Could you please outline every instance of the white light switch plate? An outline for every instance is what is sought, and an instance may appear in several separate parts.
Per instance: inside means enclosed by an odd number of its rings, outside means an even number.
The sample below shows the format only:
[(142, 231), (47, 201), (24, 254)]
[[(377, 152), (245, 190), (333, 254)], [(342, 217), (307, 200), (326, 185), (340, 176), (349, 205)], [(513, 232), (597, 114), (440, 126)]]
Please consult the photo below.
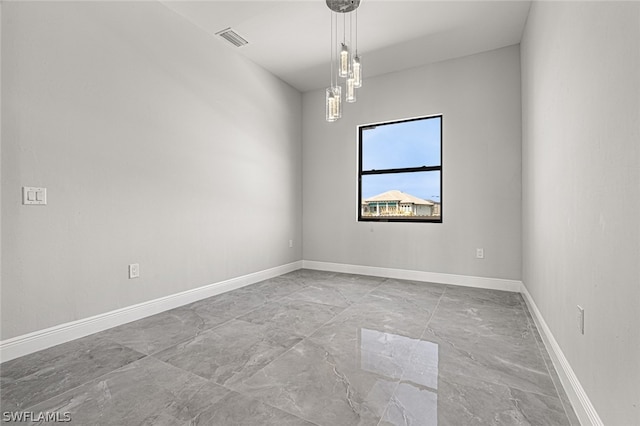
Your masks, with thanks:
[(23, 205), (47, 205), (47, 192), (46, 188), (30, 187), (23, 187), (22, 190)]

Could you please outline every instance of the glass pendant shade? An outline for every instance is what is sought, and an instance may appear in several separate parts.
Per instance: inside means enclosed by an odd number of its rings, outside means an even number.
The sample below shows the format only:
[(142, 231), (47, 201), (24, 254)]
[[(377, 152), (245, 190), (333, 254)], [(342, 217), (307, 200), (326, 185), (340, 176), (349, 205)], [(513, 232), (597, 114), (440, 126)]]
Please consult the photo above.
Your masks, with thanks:
[(341, 101), (342, 93), (341, 86), (334, 86), (333, 88), (333, 92), (335, 101), (334, 106), (334, 111), (333, 115), (336, 119), (340, 119), (342, 116), (342, 106)]
[(347, 77), (349, 69), (349, 51), (347, 45), (343, 43), (341, 49), (339, 57), (339, 61), (338, 74), (341, 77)]
[(336, 102), (332, 87), (326, 88), (326, 122), (333, 122), (337, 120), (334, 114), (336, 108), (335, 103)]
[(359, 56), (355, 56), (353, 60), (352, 69), (353, 67), (354, 87), (358, 88), (362, 87), (362, 71), (361, 67), (360, 58)]
[(334, 86), (326, 89), (326, 121), (333, 122), (341, 118), (342, 114), (341, 107), (341, 86)]
[(356, 98), (355, 81), (353, 72), (349, 72), (349, 75), (346, 81), (346, 102), (350, 102), (351, 103), (356, 102)]

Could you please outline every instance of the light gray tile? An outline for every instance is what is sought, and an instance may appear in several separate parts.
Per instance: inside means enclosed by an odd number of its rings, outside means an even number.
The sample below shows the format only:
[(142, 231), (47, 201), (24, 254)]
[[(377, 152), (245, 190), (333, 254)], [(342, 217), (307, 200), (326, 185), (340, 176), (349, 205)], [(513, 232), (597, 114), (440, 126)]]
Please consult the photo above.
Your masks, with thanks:
[(443, 297), (443, 301), (452, 301), (461, 305), (466, 304), (475, 306), (508, 307), (523, 307), (524, 301), (519, 293), (514, 292), (459, 286), (447, 285)]
[(262, 325), (266, 328), (281, 333), (286, 333), (292, 336), (303, 337), (307, 336), (341, 312), (344, 308), (331, 305), (317, 303), (294, 299), (281, 299), (281, 300), (267, 304), (248, 313), (237, 318), (240, 320)]
[(271, 425), (276, 426), (313, 426), (313, 424), (276, 408), (272, 407), (252, 398), (231, 391), (227, 396), (213, 404), (196, 418), (193, 425), (228, 425), (249, 426), (262, 425), (267, 426)]
[[(2, 365), (2, 405), (10, 409), (71, 410), (76, 424), (130, 424), (153, 425), (212, 424), (310, 424), (320, 425), (381, 424), (459, 425), (464, 424), (571, 424), (577, 421), (520, 294), (513, 293), (309, 270), (299, 270), (93, 336), (82, 344), (73, 342), (48, 350), (47, 355), (28, 356)], [(136, 361), (143, 354), (122, 346), (127, 345), (153, 355)]]
[[(422, 326), (426, 325), (426, 322), (431, 316), (437, 307), (440, 296), (427, 292), (421, 295), (415, 292), (415, 289), (410, 289), (404, 290), (401, 288), (387, 287), (383, 283), (358, 301), (358, 305), (369, 306), (376, 309), (380, 309), (397, 312), (408, 318), (413, 316), (420, 321)], [(426, 321), (422, 322), (423, 318)]]
[(293, 279), (299, 281), (303, 283), (311, 283), (316, 282), (319, 280), (323, 280), (330, 279), (335, 276), (340, 274), (328, 271), (324, 271), (309, 269), (301, 269), (279, 276), (283, 278)]
[(372, 290), (370, 284), (354, 283), (320, 282), (309, 285), (303, 289), (284, 298), (287, 300), (298, 300), (330, 305), (341, 307), (347, 307), (360, 299)]
[(192, 309), (179, 308), (148, 317), (104, 331), (102, 334), (112, 340), (123, 345), (145, 354), (150, 354), (174, 345), (191, 337), (198, 335), (212, 326), (200, 315)]
[(451, 341), (479, 345), (493, 346), (496, 342), (536, 350), (537, 346), (527, 316), (521, 308), (501, 307), (490, 307), (483, 305), (474, 306), (462, 305), (442, 300), (439, 305), (433, 317), (429, 323), (429, 328), (436, 331), (439, 336), (445, 336)]
[(552, 380), (555, 386), (570, 423), (573, 426), (580, 426), (580, 422), (578, 419), (574, 409), (564, 388), (549, 354), (548, 352), (534, 320), (526, 304), (525, 304), (523, 308), (530, 323), (530, 327), (538, 345), (542, 357), (549, 371)]
[(263, 281), (241, 289), (236, 292), (246, 294), (255, 294), (261, 296), (266, 301), (273, 301), (292, 294), (303, 289), (308, 285), (306, 281), (314, 281), (314, 279), (308, 278), (307, 279), (301, 278), (291, 275), (283, 275)]
[(333, 283), (337, 285), (352, 284), (364, 285), (372, 288), (376, 287), (386, 280), (385, 278), (373, 276), (365, 275), (352, 274), (342, 273), (336, 273), (329, 281), (329, 283)]
[(266, 365), (289, 348), (301, 340), (301, 338), (258, 324), (237, 320), (232, 320), (222, 325), (153, 356), (168, 363), (228, 387), (240, 380), (251, 375)]
[(458, 376), (454, 378), (440, 378), (438, 390), (438, 420), (441, 425), (541, 425), (566, 426), (568, 422), (558, 398), (525, 392), (505, 386), (464, 377)]
[(382, 415), (384, 409), (396, 386), (398, 379), (384, 375), (386, 367), (377, 372), (368, 371), (362, 368), (361, 357), (354, 351), (338, 353), (313, 342), (305, 340), (259, 371), (235, 385), (236, 390), (319, 425), (341, 425), (376, 424)]
[(457, 375), (454, 380), (440, 377), (436, 389), (421, 386), (411, 382), (401, 382), (395, 392), (380, 424), (385, 425), (420, 425), (447, 426), (470, 425), (539, 425), (564, 426), (569, 424), (558, 398), (525, 392), (505, 386)]
[(93, 379), (101, 376), (139, 359), (145, 355), (106, 339), (100, 335), (92, 335), (3, 363), (0, 367), (1, 375), (1, 398), (3, 410), (23, 410)]
[(388, 294), (419, 301), (423, 301), (429, 304), (437, 302), (444, 293), (447, 286), (445, 285), (433, 283), (417, 281), (392, 279), (386, 279), (375, 289), (376, 293)]
[(153, 425), (163, 424), (170, 425), (192, 424), (207, 409), (228, 394), (228, 390), (202, 378), (164, 363), (151, 357), (147, 357), (85, 384), (42, 403), (32, 409), (36, 412), (50, 412), (69, 413), (74, 424), (83, 425), (132, 425), (136, 424)]
[(468, 344), (454, 340), (450, 340), (445, 336), (434, 334), (432, 329), (428, 329), (422, 339), (439, 344), (439, 372), (451, 375), (462, 375), (487, 381), (493, 383), (502, 384), (519, 389), (551, 396), (557, 396), (555, 388), (542, 359), (537, 351), (524, 348), (516, 348), (507, 343), (499, 343), (495, 341), (493, 346)]
[(432, 304), (411, 300), (398, 296), (371, 292), (356, 303), (347, 308), (326, 325), (335, 328), (339, 328), (341, 324), (349, 329), (367, 328), (415, 338), (419, 338), (424, 330), (435, 306), (436, 302)]
[[(402, 382), (398, 386), (388, 405), (383, 417), (379, 424), (382, 425), (403, 425), (438, 426), (438, 394), (432, 389), (415, 385), (414, 383), (408, 383)], [(457, 423), (463, 425), (466, 423)]]
[(258, 284), (245, 287), (198, 301), (182, 307), (194, 311), (199, 317), (204, 318), (208, 325), (218, 325), (224, 320), (233, 319), (267, 303), (267, 297), (255, 288)]
[(518, 414), (521, 424), (558, 426), (569, 426), (570, 424), (559, 398), (522, 391), (518, 389), (509, 389), (510, 393), (510, 398)]

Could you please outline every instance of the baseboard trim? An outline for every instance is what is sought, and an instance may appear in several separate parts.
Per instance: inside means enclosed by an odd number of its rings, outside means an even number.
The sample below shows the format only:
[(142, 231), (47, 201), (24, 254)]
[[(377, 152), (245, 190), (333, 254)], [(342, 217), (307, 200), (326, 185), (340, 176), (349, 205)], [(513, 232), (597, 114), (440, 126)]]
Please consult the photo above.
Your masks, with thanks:
[(236, 289), (300, 269), (303, 261), (297, 261), (291, 263), (245, 275), (237, 277), (145, 302), (86, 318), (59, 325), (5, 340), (0, 342), (0, 362), (4, 362), (57, 345), (155, 314), (206, 298)]
[(523, 282), (521, 287), (521, 291), (532, 315), (556, 370), (563, 386), (580, 422), (582, 425), (603, 426), (603, 423), (574, 372), (572, 368), (543, 318), (532, 297)]
[(398, 279), (412, 280), (470, 287), (519, 292), (521, 288), (522, 282), (518, 280), (514, 280), (471, 276), (400, 269), (376, 267), (359, 265), (303, 260), (303, 268), (335, 272), (356, 274)]

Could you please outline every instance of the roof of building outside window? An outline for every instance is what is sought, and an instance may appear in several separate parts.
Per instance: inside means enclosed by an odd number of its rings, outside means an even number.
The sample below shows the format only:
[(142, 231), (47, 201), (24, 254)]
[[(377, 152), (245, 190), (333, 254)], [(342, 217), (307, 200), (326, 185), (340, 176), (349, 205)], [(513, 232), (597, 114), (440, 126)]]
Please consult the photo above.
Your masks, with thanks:
[(401, 203), (421, 205), (434, 205), (434, 202), (428, 201), (417, 197), (410, 194), (404, 193), (398, 190), (392, 190), (385, 192), (363, 200), (367, 203), (374, 202), (382, 202), (395, 201)]

